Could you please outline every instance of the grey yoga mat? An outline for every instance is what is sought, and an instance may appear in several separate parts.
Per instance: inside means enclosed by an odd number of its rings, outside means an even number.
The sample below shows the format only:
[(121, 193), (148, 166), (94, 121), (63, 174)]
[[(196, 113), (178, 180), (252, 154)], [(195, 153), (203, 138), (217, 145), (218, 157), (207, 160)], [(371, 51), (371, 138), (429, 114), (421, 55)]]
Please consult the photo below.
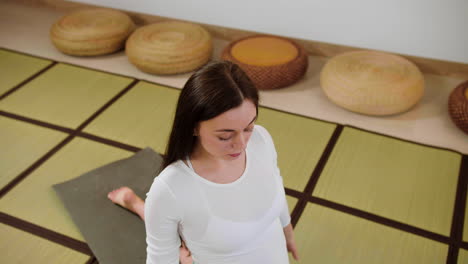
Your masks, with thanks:
[(100, 264), (131, 264), (145, 263), (146, 254), (145, 230), (143, 221), (136, 215), (119, 206), (113, 204), (107, 197), (107, 193), (121, 186), (128, 186), (134, 190), (137, 195), (144, 199), (155, 177), (159, 174), (162, 161), (162, 157), (151, 149), (147, 148), (128, 158), (114, 162), (91, 171), (69, 181), (52, 186), (60, 198)]

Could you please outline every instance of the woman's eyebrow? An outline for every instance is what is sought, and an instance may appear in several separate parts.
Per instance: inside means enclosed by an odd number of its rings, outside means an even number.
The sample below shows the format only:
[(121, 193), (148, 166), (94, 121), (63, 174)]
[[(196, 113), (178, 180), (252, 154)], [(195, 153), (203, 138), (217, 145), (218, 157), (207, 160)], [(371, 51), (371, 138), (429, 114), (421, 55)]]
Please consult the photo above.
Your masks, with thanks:
[[(218, 130), (214, 131), (216, 132), (235, 132), (235, 130), (231, 129), (220, 129)], [(257, 118), (257, 116), (255, 116), (252, 120), (248, 125), (248, 126), (252, 124)]]

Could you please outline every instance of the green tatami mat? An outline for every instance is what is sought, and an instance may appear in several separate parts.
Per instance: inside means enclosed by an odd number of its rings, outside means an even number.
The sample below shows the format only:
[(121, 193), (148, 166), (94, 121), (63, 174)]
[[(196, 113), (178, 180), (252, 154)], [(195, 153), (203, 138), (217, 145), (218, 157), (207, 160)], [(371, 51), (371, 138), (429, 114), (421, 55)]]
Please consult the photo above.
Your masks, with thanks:
[(76, 128), (112, 98), (132, 82), (132, 79), (127, 78), (90, 70), (65, 64), (58, 64), (22, 87), (0, 102), (0, 110), (6, 111), (47, 122), (72, 128)]
[(76, 138), (66, 145), (41, 166), (3, 197), (0, 200), (0, 211), (35, 224), (82, 241), (84, 240), (69, 216), (61, 202), (54, 191), (52, 185), (66, 181), (76, 177), (83, 173), (113, 161), (127, 157), (133, 153), (84, 139)]
[[(317, 205), (308, 203), (295, 229), (295, 236), (301, 261), (298, 263), (309, 263), (332, 264), (340, 263), (353, 264), (375, 263), (384, 264), (413, 264), (417, 263), (432, 264), (445, 264), (448, 251), (448, 246), (441, 243), (395, 229)], [(290, 256), (290, 263), (296, 263)]]
[(168, 88), (144, 82), (140, 82), (92, 122), (84, 131), (96, 135), (142, 148), (149, 147), (153, 148), (157, 152), (164, 153), (172, 125), (177, 102), (180, 90)]
[(357, 129), (346, 127), (339, 138), (325, 167), (319, 179), (313, 195), (352, 207), (448, 236), (450, 232), (461, 158), (459, 154), (444, 150), (424, 146), (362, 131)]
[(299, 191), (303, 191), (328, 142), (336, 127), (336, 125), (304, 117), (264, 108), (260, 107), (259, 112), (258, 123), (266, 128), (272, 136), (278, 155), (278, 165), (284, 180), (285, 187)]
[(0, 243), (0, 263), (29, 264), (33, 263), (36, 264), (64, 263), (71, 264), (84, 264), (90, 257), (88, 256), (47, 240), (30, 234), (25, 232), (0, 223), (0, 232), (1, 236)]
[(52, 63), (51, 61), (45, 60), (0, 49), (0, 91), (0, 95), (4, 94), (7, 91), (19, 84), (23, 81), (32, 76)]
[(17, 176), (59, 143), (67, 136), (65, 133), (60, 132), (4, 117), (0, 115), (0, 136), (0, 189), (6, 185)]
[(458, 257), (458, 262), (456, 263), (460, 264), (464, 264), (468, 263), (468, 251), (463, 249), (460, 249)]

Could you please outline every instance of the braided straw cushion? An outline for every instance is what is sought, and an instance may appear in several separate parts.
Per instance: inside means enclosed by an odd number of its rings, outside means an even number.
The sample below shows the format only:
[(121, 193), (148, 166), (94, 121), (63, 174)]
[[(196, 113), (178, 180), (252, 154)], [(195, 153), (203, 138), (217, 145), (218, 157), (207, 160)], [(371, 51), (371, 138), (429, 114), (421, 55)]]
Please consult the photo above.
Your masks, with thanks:
[(448, 104), (448, 108), (451, 118), (456, 125), (463, 131), (468, 134), (468, 80), (456, 87), (452, 92), (449, 97)]
[(123, 48), (126, 40), (135, 27), (133, 21), (124, 13), (114, 10), (102, 8), (96, 8), (77, 11), (64, 16), (54, 23), (50, 31), (50, 37), (56, 48), (66, 54), (80, 56), (91, 56), (111, 53), (119, 50)]
[(364, 114), (373, 115), (389, 115), (403, 112), (407, 110), (417, 103), (423, 95), (424, 91), (424, 79), (422, 74), (416, 65), (404, 58), (399, 56), (387, 53), (372, 51), (354, 51), (344, 53), (331, 58), (322, 69), (320, 77), (321, 86), (327, 97), (336, 104), (348, 110)]
[(308, 59), (306, 51), (298, 44), (288, 39), (278, 37), (263, 35), (256, 35), (237, 40), (229, 44), (223, 51), (222, 58), (233, 62), (237, 64), (243, 69), (253, 82), (258, 89), (262, 90), (277, 89), (293, 84), (303, 77), (308, 67)]
[(136, 30), (128, 39), (126, 45), (126, 53), (129, 61), (142, 71), (154, 74), (174, 74), (192, 71), (207, 63), (211, 57), (213, 47), (211, 35), (202, 27), (194, 24), (181, 22), (161, 22), (142, 27)]

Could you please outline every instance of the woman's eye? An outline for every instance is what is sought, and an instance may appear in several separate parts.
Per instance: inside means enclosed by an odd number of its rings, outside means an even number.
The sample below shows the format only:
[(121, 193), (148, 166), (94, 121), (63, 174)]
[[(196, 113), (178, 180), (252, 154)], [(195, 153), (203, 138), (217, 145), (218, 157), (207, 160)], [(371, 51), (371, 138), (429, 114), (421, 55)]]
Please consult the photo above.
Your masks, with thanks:
[(231, 138), (225, 138), (219, 137), (218, 136), (219, 140), (224, 141), (226, 141), (230, 139)]

